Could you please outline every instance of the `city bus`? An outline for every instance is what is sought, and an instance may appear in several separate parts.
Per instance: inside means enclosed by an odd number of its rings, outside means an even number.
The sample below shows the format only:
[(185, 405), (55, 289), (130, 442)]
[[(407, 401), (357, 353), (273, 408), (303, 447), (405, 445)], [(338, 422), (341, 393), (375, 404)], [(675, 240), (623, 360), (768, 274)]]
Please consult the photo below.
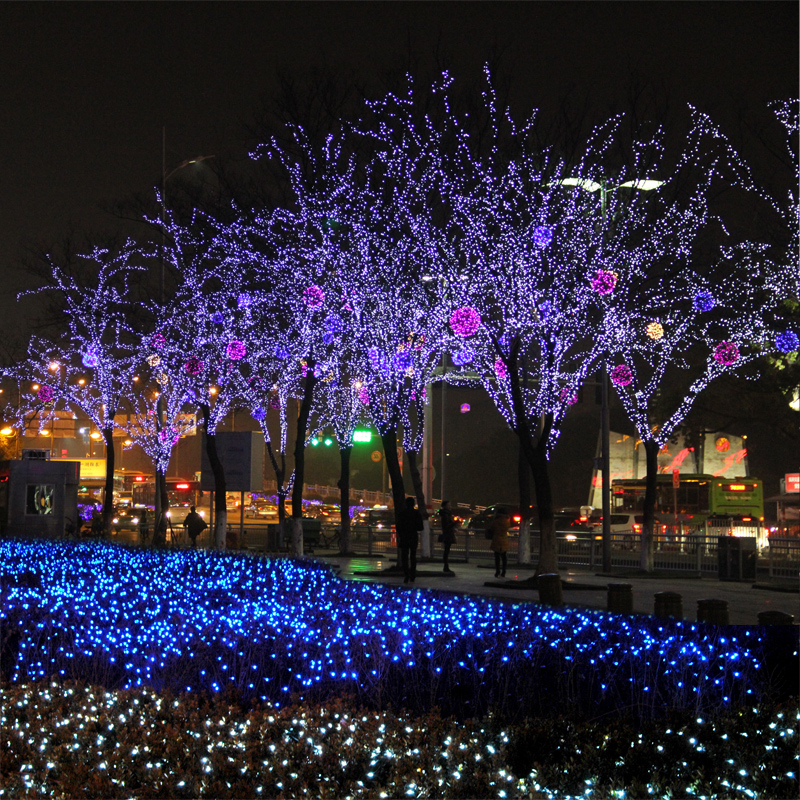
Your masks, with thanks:
[[(658, 474), (657, 480), (656, 516), (659, 522), (666, 525), (681, 523), (687, 525), (701, 525), (707, 522), (723, 524), (729, 520), (747, 525), (757, 525), (764, 521), (764, 504), (762, 480), (755, 478), (733, 478), (702, 474), (680, 474), (678, 487), (674, 487), (672, 474)], [(642, 512), (646, 485), (646, 479), (617, 479), (612, 481), (611, 500), (612, 512)]]
[[(199, 481), (191, 481), (180, 478), (167, 478), (166, 483), (170, 508), (196, 506), (201, 505), (202, 492)], [(155, 508), (155, 478), (137, 477), (132, 485), (133, 506), (146, 506), (150, 508)]]

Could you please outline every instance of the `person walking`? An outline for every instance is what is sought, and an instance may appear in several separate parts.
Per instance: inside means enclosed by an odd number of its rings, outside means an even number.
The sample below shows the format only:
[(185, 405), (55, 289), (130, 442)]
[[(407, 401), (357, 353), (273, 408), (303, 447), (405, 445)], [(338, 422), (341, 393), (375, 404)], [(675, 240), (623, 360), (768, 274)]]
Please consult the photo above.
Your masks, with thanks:
[(449, 569), (449, 554), (451, 547), (456, 542), (456, 537), (455, 533), (457, 525), (452, 512), (449, 506), (449, 500), (443, 500), (439, 512), (442, 532), (439, 538), (443, 545), (443, 570), (444, 574), (451, 575), (455, 574)]
[(401, 564), (404, 574), (404, 583), (414, 582), (416, 574), (416, 556), (419, 539), (419, 531), (423, 530), (424, 525), (421, 513), (415, 506), (415, 497), (406, 497), (406, 507), (397, 513), (397, 538), (401, 559)]
[(492, 521), (489, 528), (492, 534), (492, 538), (490, 548), (494, 553), (495, 567), (495, 577), (505, 577), (507, 566), (507, 554), (509, 547), (509, 541), (508, 534), (510, 526), (510, 519), (508, 511), (503, 508), (498, 508)]
[(147, 544), (150, 534), (150, 527), (146, 509), (142, 509), (139, 520), (138, 526), (140, 543), (143, 545)]
[(196, 513), (196, 506), (191, 506), (190, 511), (186, 516), (182, 524), (185, 529), (190, 540), (192, 548), (196, 550), (196, 541), (199, 536), (207, 526), (207, 524), (200, 514)]

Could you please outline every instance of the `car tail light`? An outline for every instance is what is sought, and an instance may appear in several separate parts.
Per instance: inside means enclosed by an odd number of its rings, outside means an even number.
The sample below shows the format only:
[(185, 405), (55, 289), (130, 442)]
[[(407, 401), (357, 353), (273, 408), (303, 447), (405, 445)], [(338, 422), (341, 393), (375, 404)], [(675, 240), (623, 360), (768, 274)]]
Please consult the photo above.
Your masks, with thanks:
[(638, 524), (634, 523), (633, 526), (633, 531), (638, 534), (642, 532), (642, 528), (641, 524)]
[(521, 521), (521, 516), (517, 515), (514, 515), (513, 517), (513, 521), (517, 523), (520, 523)]

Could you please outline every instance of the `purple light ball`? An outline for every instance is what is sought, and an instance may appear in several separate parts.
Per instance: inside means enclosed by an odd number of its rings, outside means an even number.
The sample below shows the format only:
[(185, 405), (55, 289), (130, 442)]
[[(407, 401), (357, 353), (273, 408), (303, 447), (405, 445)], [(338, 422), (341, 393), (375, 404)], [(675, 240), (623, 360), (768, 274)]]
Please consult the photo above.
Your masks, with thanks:
[(185, 363), (184, 367), (185, 367), (186, 374), (193, 376), (199, 375), (202, 372), (204, 364), (200, 358), (196, 357), (190, 357)]
[(540, 248), (546, 247), (551, 243), (553, 236), (553, 232), (551, 228), (547, 226), (539, 226), (533, 230), (533, 241), (536, 246)]
[(54, 392), (51, 387), (46, 385), (41, 385), (38, 394), (39, 399), (43, 402), (48, 403), (52, 401), (54, 397)]
[(471, 363), (475, 357), (475, 352), (471, 349), (466, 347), (452, 354), (452, 360), (455, 365), (460, 367)]
[(284, 347), (279, 345), (275, 347), (274, 352), (275, 357), (282, 360), (288, 358), (290, 352)]
[(462, 307), (455, 310), (449, 319), (449, 323), (454, 333), (458, 336), (465, 338), (471, 336), (476, 333), (481, 323), (481, 319), (479, 314), (473, 307)]
[(232, 340), (227, 347), (227, 355), (230, 360), (241, 360), (246, 354), (246, 347), (244, 343), (238, 340)]
[(309, 309), (314, 309), (320, 307), (324, 303), (325, 295), (323, 291), (319, 286), (312, 285), (303, 290), (303, 299)]
[(412, 367), (413, 367), (413, 357), (411, 353), (407, 351), (400, 351), (394, 357), (394, 363), (395, 369), (399, 372), (404, 372)]
[(775, 345), (780, 352), (787, 354), (797, 350), (800, 345), (800, 340), (795, 332), (791, 331), (786, 331), (775, 336)]
[(626, 386), (633, 382), (633, 373), (627, 365), (621, 364), (623, 365), (618, 365), (613, 368), (610, 373), (610, 379), (615, 385), (622, 386)]
[(155, 333), (151, 338), (151, 344), (154, 348), (159, 349), (163, 348), (166, 344), (166, 337), (159, 333)]
[(617, 278), (616, 274), (610, 271), (599, 269), (591, 282), (592, 289), (600, 295), (608, 295), (613, 292), (617, 282)]
[(82, 362), (85, 367), (90, 368), (96, 367), (99, 363), (99, 355), (95, 346), (89, 346), (82, 356)]
[(237, 300), (238, 307), (241, 309), (248, 309), (252, 303), (252, 299), (250, 295), (246, 293), (239, 293)]
[(716, 302), (714, 296), (708, 291), (703, 290), (696, 293), (693, 299), (693, 305), (695, 310), (701, 312), (708, 312), (715, 306)]
[(715, 347), (713, 355), (714, 359), (721, 365), (725, 366), (729, 366), (733, 364), (738, 360), (740, 355), (738, 346), (732, 342), (723, 341)]

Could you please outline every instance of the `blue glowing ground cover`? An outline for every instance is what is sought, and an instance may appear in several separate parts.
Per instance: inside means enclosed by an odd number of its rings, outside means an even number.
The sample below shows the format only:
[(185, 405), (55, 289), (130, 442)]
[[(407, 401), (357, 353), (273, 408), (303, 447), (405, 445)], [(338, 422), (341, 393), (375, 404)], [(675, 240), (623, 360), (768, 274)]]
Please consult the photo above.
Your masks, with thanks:
[(206, 551), (157, 551), (94, 543), (48, 543), (7, 540), (0, 542), (0, 572), (3, 678), (14, 683), (49, 678), (76, 678), (118, 689), (144, 685), (176, 691), (235, 691), (246, 697), (285, 702), (292, 695), (316, 701), (346, 692), (369, 704), (422, 709), (436, 706), (455, 714), (594, 713), (631, 707), (657, 714), (660, 708), (718, 708), (756, 699), (767, 690), (768, 670), (762, 668), (768, 635), (763, 628), (709, 626), (573, 609), (556, 609), (420, 590), (404, 591), (388, 586), (341, 580), (324, 566), (312, 562)]

